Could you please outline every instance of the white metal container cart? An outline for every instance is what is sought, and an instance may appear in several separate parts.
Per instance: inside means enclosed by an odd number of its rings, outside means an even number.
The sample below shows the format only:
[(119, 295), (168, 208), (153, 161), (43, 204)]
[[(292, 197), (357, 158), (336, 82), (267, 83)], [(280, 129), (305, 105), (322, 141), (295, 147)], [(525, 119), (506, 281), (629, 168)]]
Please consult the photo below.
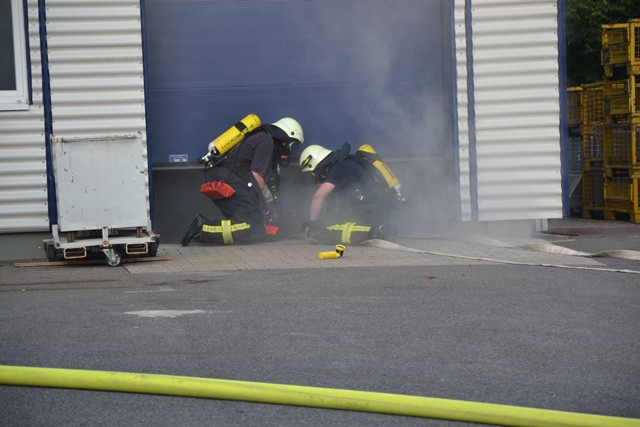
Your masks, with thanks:
[(119, 266), (123, 257), (156, 256), (160, 236), (152, 231), (150, 221), (147, 152), (142, 134), (138, 134), (89, 138), (60, 138), (52, 136), (52, 156), (56, 187), (56, 196), (58, 211), (58, 224), (52, 224), (52, 239), (43, 240), (43, 245), (49, 261), (87, 258), (101, 252), (105, 255), (110, 266)]

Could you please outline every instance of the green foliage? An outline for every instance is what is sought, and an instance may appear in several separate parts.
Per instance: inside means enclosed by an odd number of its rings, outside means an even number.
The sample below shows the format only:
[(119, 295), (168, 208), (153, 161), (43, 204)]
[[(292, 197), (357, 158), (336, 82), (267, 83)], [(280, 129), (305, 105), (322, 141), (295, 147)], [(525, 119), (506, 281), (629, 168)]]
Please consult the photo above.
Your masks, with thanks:
[(566, 0), (567, 57), (567, 83), (569, 87), (603, 80), (603, 71), (600, 58), (601, 46), (601, 24), (608, 24), (623, 23), (634, 18), (640, 18), (640, 0)]

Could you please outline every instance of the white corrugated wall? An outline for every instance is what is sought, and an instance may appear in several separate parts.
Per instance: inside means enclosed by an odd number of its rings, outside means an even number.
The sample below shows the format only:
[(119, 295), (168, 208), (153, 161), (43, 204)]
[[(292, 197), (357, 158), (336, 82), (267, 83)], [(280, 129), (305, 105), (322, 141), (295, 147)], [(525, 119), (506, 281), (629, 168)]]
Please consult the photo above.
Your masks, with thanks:
[[(456, 22), (458, 107), (460, 143), (460, 166), (462, 213), (475, 210), (479, 221), (497, 220), (557, 218), (562, 216), (562, 203), (559, 120), (560, 116), (559, 87), (557, 0), (474, 0), (470, 1), (472, 57), (460, 58), (462, 47), (457, 44), (463, 39), (461, 32), (466, 28), (460, 21), (464, 15), (465, 2), (456, 0)], [(474, 118), (473, 125), (475, 132), (466, 141), (475, 142), (475, 159), (471, 158), (473, 165), (465, 163), (469, 150), (463, 135), (467, 125), (460, 109), (465, 109), (467, 84), (472, 84), (474, 101), (466, 111)], [(473, 80), (468, 80), (466, 73), (461, 73), (462, 61), (472, 60)], [(467, 197), (469, 185), (473, 185), (472, 173), (476, 181), (477, 198)], [(465, 41), (469, 43), (469, 34), (465, 33)], [(463, 181), (467, 178), (469, 174), (469, 183)]]
[(42, 88), (42, 80), (37, 0), (29, 0), (27, 5), (28, 21), (28, 33), (32, 80), (32, 92), (33, 104), (25, 111), (0, 111), (0, 233), (8, 233), (42, 231), (47, 231), (49, 226), (47, 196), (46, 161)]
[[(140, 4), (139, 0), (45, 0), (45, 7), (52, 108), (53, 132), (57, 138), (98, 137), (141, 133), (146, 146), (145, 107)], [(47, 194), (45, 139), (38, 6), (37, 0), (28, 0), (29, 41), (31, 53), (32, 89), (33, 102), (28, 111), (0, 112), (0, 233), (44, 231), (49, 229)]]
[(59, 138), (88, 137), (129, 134), (140, 132), (146, 137), (140, 4), (138, 0), (46, 0), (48, 51), (54, 135)]
[(461, 206), (461, 220), (467, 221), (472, 219), (471, 199), (470, 188), (470, 160), (469, 151), (470, 147), (468, 122), (469, 116), (468, 110), (469, 106), (467, 78), (467, 53), (465, 9), (465, 0), (455, 0), (454, 15), (455, 49), (455, 57), (457, 108), (456, 114), (457, 118), (457, 125), (458, 147), (460, 200)]
[[(142, 138), (144, 172), (147, 203), (147, 217), (149, 213), (148, 207), (149, 187), (147, 156), (141, 13), (139, 0), (46, 0), (48, 54), (51, 94), (53, 141), (92, 138), (106, 142), (108, 137), (140, 134)], [(114, 170), (112, 178), (115, 182), (127, 176), (129, 171)]]

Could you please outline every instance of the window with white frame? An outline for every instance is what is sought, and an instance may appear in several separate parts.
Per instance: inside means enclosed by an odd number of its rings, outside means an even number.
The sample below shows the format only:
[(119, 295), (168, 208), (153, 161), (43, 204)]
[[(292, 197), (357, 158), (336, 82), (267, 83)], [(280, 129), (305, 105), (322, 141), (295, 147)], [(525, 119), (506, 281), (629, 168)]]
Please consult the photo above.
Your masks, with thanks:
[(23, 6), (23, 0), (0, 0), (0, 110), (19, 110), (28, 109), (29, 93), (28, 95), (27, 51), (25, 33), (25, 18)]

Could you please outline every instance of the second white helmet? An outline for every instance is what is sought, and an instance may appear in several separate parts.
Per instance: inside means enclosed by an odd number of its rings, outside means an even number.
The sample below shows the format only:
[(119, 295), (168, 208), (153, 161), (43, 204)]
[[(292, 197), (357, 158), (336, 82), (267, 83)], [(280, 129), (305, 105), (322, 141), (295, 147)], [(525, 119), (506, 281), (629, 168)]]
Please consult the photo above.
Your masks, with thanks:
[(300, 143), (304, 143), (304, 137), (303, 130), (299, 123), (293, 118), (286, 117), (279, 120), (272, 124), (280, 129), (285, 132), (290, 139), (294, 139), (300, 142)]
[(323, 147), (318, 145), (310, 145), (304, 149), (300, 156), (299, 161), (301, 168), (302, 172), (314, 172), (319, 163), (328, 157), (333, 152)]

